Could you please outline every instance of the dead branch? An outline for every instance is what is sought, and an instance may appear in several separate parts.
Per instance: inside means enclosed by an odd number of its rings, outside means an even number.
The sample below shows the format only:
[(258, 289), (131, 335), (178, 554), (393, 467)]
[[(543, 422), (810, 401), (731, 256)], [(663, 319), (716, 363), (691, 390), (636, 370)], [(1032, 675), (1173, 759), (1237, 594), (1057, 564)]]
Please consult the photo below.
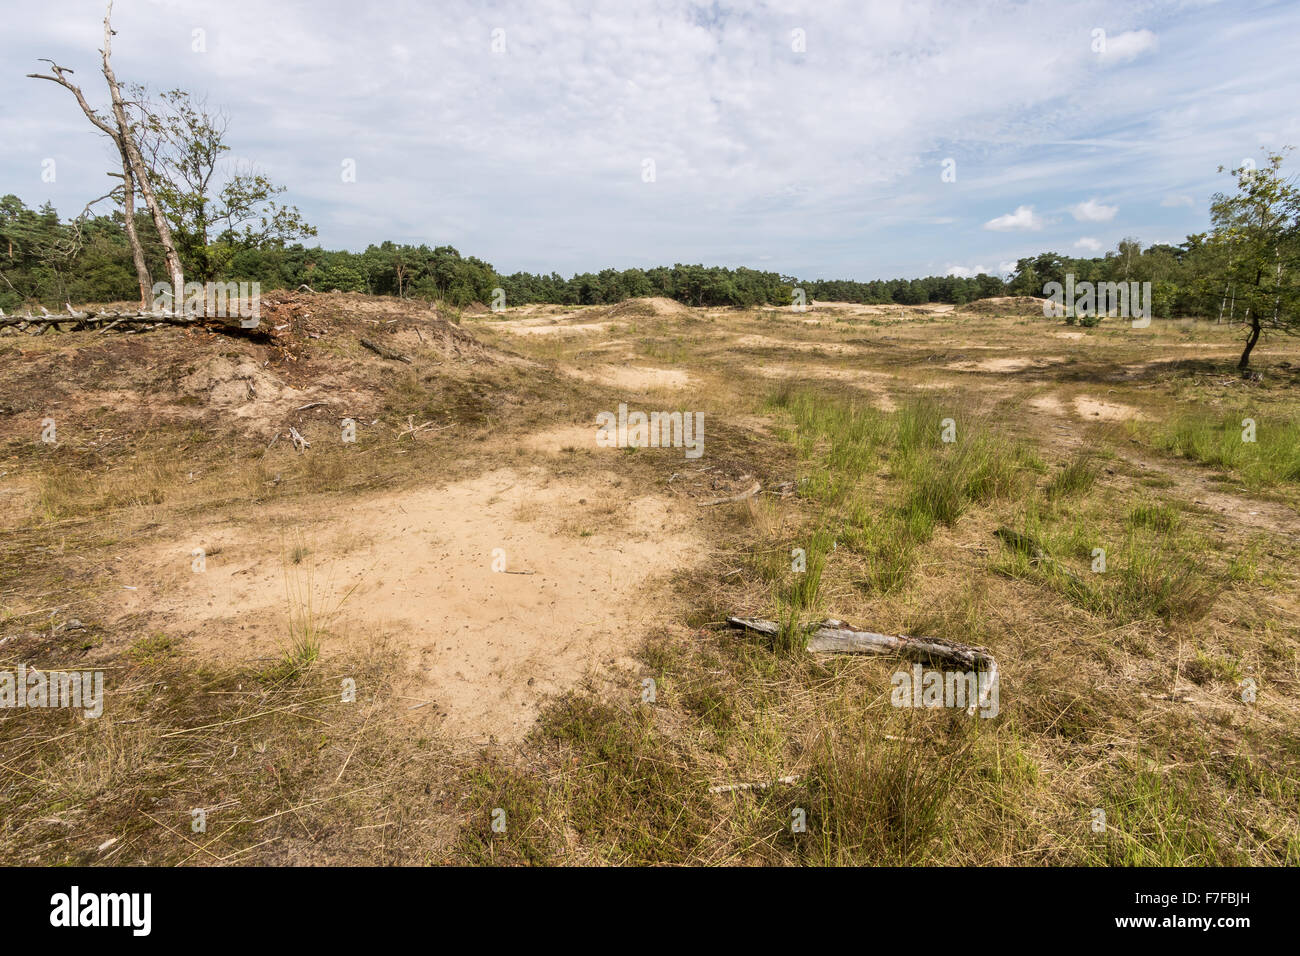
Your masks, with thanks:
[(199, 327), (206, 330), (264, 339), (266, 332), (259, 329), (246, 329), (233, 320), (196, 314), (192, 315), (174, 312), (141, 310), (125, 312), (113, 311), (91, 312), (77, 312), (68, 305), (69, 314), (54, 314), (41, 307), (42, 316), (6, 316), (0, 314), (0, 333), (9, 328), (39, 335), (51, 330), (59, 332), (92, 329), (101, 334), (120, 327), (122, 332), (137, 332), (166, 325)]
[(761, 482), (755, 481), (753, 485), (745, 491), (739, 494), (727, 497), (718, 498), (698, 503), (698, 507), (707, 507), (736, 502), (750, 498), (757, 494), (761, 491)]
[[(859, 653), (877, 655), (894, 655), (917, 661), (952, 664), (966, 670), (988, 672), (988, 683), (979, 701), (972, 703), (970, 710), (981, 704), (998, 682), (998, 668), (995, 658), (982, 648), (936, 638), (881, 634), (860, 629), (839, 620), (829, 619), (810, 628), (806, 649), (812, 653)], [(726, 620), (730, 627), (747, 630), (775, 637), (780, 631), (780, 625), (773, 621), (730, 617)]]
[(404, 362), (408, 364), (412, 364), (412, 358), (365, 337), (360, 338), (360, 344), (364, 347), (389, 360)]
[(738, 783), (712, 786), (708, 788), (708, 793), (712, 794), (725, 793), (757, 789), (762, 790), (781, 784), (790, 785), (796, 784), (799, 779), (799, 774), (780, 777), (773, 781), (750, 783)]

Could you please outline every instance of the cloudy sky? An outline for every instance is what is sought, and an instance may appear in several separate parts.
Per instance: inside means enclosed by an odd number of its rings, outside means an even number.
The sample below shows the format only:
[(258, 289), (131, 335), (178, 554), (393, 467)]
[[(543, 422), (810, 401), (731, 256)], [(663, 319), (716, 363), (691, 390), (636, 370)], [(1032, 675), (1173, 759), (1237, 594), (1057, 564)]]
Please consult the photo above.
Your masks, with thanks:
[[(198, 93), (230, 113), (232, 154), (282, 183), (328, 247), (358, 249), (383, 239), (453, 245), (504, 271), (571, 272), (686, 262), (759, 267), (805, 278), (871, 278), (1003, 270), (1018, 257), (1046, 250), (1083, 255), (1110, 248), (1122, 237), (1174, 242), (1206, 227), (1208, 197), (1229, 182), (1216, 169), (1300, 140), (1300, 3), (1153, 0), (993, 2), (605, 2), (387, 2), (371, 5), (324, 0), (118, 0), (113, 62), (120, 79)], [(104, 4), (82, 0), (8, 0), (0, 47), (0, 194), (14, 192), (31, 206), (49, 200), (66, 216), (105, 191), (114, 156), (62, 88), (26, 77), (44, 56), (74, 69), (94, 103), (105, 101), (96, 66)], [(42, 181), (42, 163), (53, 158), (55, 182)]]

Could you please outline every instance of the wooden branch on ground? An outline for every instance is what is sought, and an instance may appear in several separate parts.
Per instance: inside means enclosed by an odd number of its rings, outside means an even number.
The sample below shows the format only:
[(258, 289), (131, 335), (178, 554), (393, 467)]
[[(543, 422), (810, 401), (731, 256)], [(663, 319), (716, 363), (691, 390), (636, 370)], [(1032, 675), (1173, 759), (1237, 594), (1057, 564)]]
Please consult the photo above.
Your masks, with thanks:
[[(839, 620), (829, 619), (811, 628), (806, 648), (810, 653), (859, 653), (877, 655), (895, 655), (923, 663), (930, 662), (954, 665), (969, 671), (983, 671), (989, 673), (988, 682), (979, 700), (971, 704), (970, 710), (981, 704), (998, 682), (998, 668), (995, 658), (982, 648), (936, 638), (881, 634), (860, 629)], [(780, 625), (773, 621), (728, 617), (728, 626), (774, 637), (780, 633)]]
[(707, 507), (736, 502), (750, 498), (757, 494), (761, 491), (761, 482), (755, 481), (752, 486), (745, 491), (739, 494), (727, 497), (713, 499), (696, 503), (700, 507)]
[(142, 331), (167, 325), (198, 327), (213, 331), (253, 336), (266, 335), (263, 330), (242, 328), (237, 318), (210, 317), (200, 314), (189, 315), (184, 313), (139, 310), (126, 312), (110, 311), (95, 311), (76, 312), (69, 306), (69, 314), (50, 313), (42, 307), (42, 315), (6, 316), (0, 313), (0, 332), (10, 328), (30, 334), (43, 334), (48, 331), (65, 331), (64, 325), (71, 331), (94, 330), (101, 334), (120, 327), (122, 331)]
[(303, 437), (292, 425), (289, 429), (289, 436), (296, 450), (300, 452), (304, 451), (310, 447), (310, 442)]
[(412, 364), (412, 358), (365, 337), (360, 338), (360, 344), (364, 347), (389, 360), (404, 362), (408, 364)]
[(756, 789), (761, 790), (782, 784), (787, 785), (796, 784), (800, 778), (798, 774), (782, 776), (773, 781), (750, 783), (738, 783), (712, 786), (708, 788), (708, 793), (713, 794), (752, 790)]

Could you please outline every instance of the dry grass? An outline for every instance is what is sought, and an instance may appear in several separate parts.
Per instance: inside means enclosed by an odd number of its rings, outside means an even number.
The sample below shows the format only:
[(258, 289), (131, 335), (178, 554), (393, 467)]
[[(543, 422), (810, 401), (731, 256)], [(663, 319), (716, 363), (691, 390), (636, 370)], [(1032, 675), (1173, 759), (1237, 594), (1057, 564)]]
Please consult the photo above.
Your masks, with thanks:
[[(314, 446), (303, 455), (198, 407), (168, 400), (167, 334), (107, 348), (77, 335), (33, 340), (37, 360), (0, 374), (0, 402), (18, 413), (0, 436), (0, 500), (8, 500), (0, 549), (0, 666), (102, 667), (113, 707), (98, 721), (46, 710), (0, 711), (0, 846), (15, 862), (251, 864), (255, 863), (1284, 864), (1300, 864), (1300, 719), (1296, 436), (1300, 394), (1290, 342), (1261, 346), (1262, 383), (1231, 376), (1233, 330), (1193, 322), (1081, 329), (1015, 314), (881, 315), (822, 305), (799, 317), (775, 310), (670, 314), (643, 309), (556, 321), (617, 323), (603, 334), (514, 336), (493, 316), (464, 319), (463, 329), (539, 363), (456, 355), (394, 368), (330, 338), (276, 374), (340, 374), (362, 425), (359, 447), (333, 442), (335, 409), (309, 411), (296, 420)], [(442, 735), (431, 704), (408, 697), (406, 665), (386, 635), (341, 657), (319, 636), (331, 626), (302, 560), (312, 542), (283, 537), (287, 587), (284, 658), (202, 663), (182, 635), (98, 613), (117, 559), (142, 542), (164, 540), (197, 516), (237, 519), (271, 504), (318, 513), (344, 497), (472, 475), (519, 454), (560, 477), (598, 468), (615, 473), (621, 489), (713, 498), (761, 479), (762, 497), (698, 512), (713, 550), (677, 579), (675, 604), (649, 610), (659, 630), (629, 671), (614, 669), (555, 699), (519, 746), (469, 745)], [(998, 717), (891, 706), (892, 661), (815, 658), (799, 650), (796, 623), (829, 615), (886, 632), (920, 633), (989, 647), (1003, 668)], [(528, 452), (521, 438), (618, 404), (703, 410), (707, 452), (697, 463), (664, 453)], [(148, 413), (62, 398), (59, 447), (38, 443), (34, 370), (64, 364), (82, 388), (130, 387), (151, 396)], [(673, 396), (624, 394), (562, 373), (614, 362), (681, 368), (693, 384)], [(732, 612), (786, 622), (775, 644), (720, 627)], [(1014, 550), (992, 534), (1005, 526), (1034, 541), (1037, 550)], [(1084, 417), (1076, 398), (1138, 414)], [(447, 430), (402, 438), (408, 414)], [(1243, 417), (1258, 422), (1256, 444), (1232, 443)], [(575, 518), (561, 532), (579, 542), (587, 527)], [(207, 810), (206, 832), (191, 830), (192, 810)], [(715, 794), (710, 785), (773, 784)], [(1193, 403), (1216, 410), (1209, 418), (1185, 415)], [(990, 372), (989, 357), (1025, 360)]]

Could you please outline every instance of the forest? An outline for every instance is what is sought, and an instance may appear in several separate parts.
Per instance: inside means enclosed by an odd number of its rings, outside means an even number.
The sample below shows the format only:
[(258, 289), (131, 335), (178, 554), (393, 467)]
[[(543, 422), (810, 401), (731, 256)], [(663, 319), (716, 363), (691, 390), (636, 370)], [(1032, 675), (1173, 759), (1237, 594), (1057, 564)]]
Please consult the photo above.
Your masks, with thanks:
[[(218, 238), (203, 249), (214, 281), (258, 281), (265, 290), (306, 285), (318, 291), (348, 291), (436, 300), (456, 307), (492, 303), (494, 289), (503, 289), (505, 305), (537, 303), (596, 306), (644, 296), (664, 296), (692, 306), (789, 306), (797, 288), (810, 300), (879, 304), (963, 303), (1004, 294), (1041, 296), (1044, 284), (1073, 273), (1078, 281), (1152, 281), (1154, 315), (1162, 318), (1216, 313), (1225, 288), (1207, 278), (1217, 273), (1221, 251), (1199, 234), (1176, 246), (1156, 244), (1145, 247), (1129, 238), (1101, 257), (1074, 258), (1050, 252), (1020, 259), (1008, 280), (990, 275), (854, 280), (805, 280), (768, 271), (691, 264), (582, 273), (567, 277), (519, 272), (502, 275), (490, 263), (449, 246), (411, 245), (385, 241), (357, 252), (303, 246), (300, 242), (246, 240), (232, 234)], [(120, 211), (65, 221), (49, 202), (33, 209), (15, 195), (0, 197), (0, 308), (10, 311), (37, 304), (57, 309), (65, 303), (128, 301), (137, 295), (136, 279)], [(136, 225), (152, 275), (165, 274), (162, 250), (147, 215), (137, 212)]]

